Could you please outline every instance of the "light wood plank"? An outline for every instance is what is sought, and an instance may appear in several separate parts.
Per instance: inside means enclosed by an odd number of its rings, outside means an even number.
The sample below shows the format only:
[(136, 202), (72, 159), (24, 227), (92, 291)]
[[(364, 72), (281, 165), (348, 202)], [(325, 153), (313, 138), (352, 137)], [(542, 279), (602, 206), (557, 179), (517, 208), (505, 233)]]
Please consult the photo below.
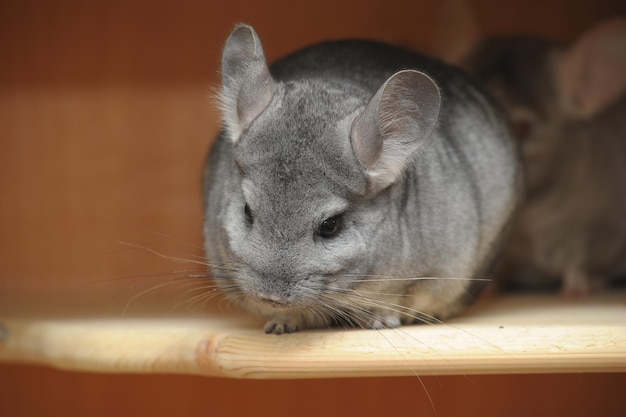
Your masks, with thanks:
[(281, 336), (265, 335), (258, 320), (238, 314), (167, 318), (158, 317), (117, 319), (99, 318), (26, 319), (10, 318), (1, 321), (3, 328), (0, 346), (0, 361), (34, 362), (65, 369), (102, 372), (135, 373), (173, 373), (244, 378), (305, 378), (469, 374), (594, 372), (626, 372), (626, 292), (594, 296), (583, 300), (566, 300), (547, 295), (517, 295), (484, 301), (465, 315), (442, 325), (419, 325), (381, 331), (363, 330), (316, 330)]

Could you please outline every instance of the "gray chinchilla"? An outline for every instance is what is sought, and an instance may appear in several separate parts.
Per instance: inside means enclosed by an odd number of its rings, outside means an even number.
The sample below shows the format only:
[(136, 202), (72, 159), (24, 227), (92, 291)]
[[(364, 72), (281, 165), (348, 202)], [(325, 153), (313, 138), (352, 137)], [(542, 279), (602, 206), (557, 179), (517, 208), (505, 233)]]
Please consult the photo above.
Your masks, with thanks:
[(502, 38), (483, 41), (467, 58), (464, 66), (483, 82), (510, 114), (516, 128), (526, 172), (526, 194), (513, 228), (509, 246), (504, 252), (502, 265), (498, 272), (506, 283), (528, 287), (560, 284), (565, 295), (575, 295), (587, 292), (594, 287), (604, 285), (626, 272), (626, 19), (615, 19), (593, 28), (567, 47), (546, 40), (530, 38)]
[(459, 72), (443, 64), (394, 47), (370, 41), (341, 41), (321, 43), (298, 51), (268, 67), (260, 40), (253, 28), (240, 24), (229, 37), (223, 50), (221, 104), (224, 126), (210, 153), (205, 173), (205, 227), (206, 254), (215, 280), (229, 298), (243, 308), (267, 318), (266, 332), (279, 334), (305, 328), (350, 325), (372, 328), (396, 327), (402, 323), (439, 321), (463, 310), (481, 286), (517, 202), (520, 179), (517, 153), (506, 121), (483, 93)]

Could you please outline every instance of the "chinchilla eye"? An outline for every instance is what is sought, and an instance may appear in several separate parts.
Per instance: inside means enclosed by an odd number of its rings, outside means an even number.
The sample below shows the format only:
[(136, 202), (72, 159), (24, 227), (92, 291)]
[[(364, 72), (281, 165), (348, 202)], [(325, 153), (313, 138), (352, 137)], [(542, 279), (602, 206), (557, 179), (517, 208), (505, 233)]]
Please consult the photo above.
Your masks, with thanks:
[(536, 134), (535, 129), (536, 127), (540, 126), (540, 120), (538, 115), (533, 111), (525, 107), (520, 107), (512, 110), (511, 116), (513, 123), (514, 132), (518, 139), (524, 141), (532, 138)]
[(250, 225), (253, 223), (253, 215), (251, 210), (248, 204), (246, 203), (244, 206), (244, 212), (247, 223)]
[(334, 237), (338, 234), (342, 227), (343, 223), (343, 215), (337, 215), (324, 220), (319, 226), (317, 230), (317, 234), (321, 237), (327, 239)]
[(514, 124), (515, 132), (518, 137), (523, 140), (528, 138), (532, 135), (533, 131), (533, 126), (531, 121), (526, 119), (517, 120)]

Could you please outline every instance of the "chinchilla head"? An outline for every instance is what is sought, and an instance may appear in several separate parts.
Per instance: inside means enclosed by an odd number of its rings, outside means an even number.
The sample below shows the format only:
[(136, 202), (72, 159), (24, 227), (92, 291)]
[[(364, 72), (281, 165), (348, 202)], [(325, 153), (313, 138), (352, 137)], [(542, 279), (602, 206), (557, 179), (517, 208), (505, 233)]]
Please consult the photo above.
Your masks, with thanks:
[(222, 166), (210, 181), (222, 183), (226, 189), (219, 204), (220, 223), (216, 237), (209, 236), (207, 244), (221, 247), (220, 257), (230, 264), (224, 287), (250, 308), (269, 316), (278, 308), (315, 316), (326, 304), (327, 313), (332, 316), (334, 301), (359, 282), (356, 278), (381, 267), (381, 259), (392, 259), (395, 250), (398, 222), (391, 210), (395, 184), (401, 182), (407, 165), (411, 164), (414, 155), (428, 138), (437, 120), (440, 98), (438, 89), (431, 79), (418, 71), (403, 71), (395, 74), (380, 86), (379, 91), (368, 91), (361, 87), (335, 81), (330, 77), (312, 77), (278, 80), (271, 75), (258, 36), (250, 26), (240, 25), (233, 32), (225, 45), (222, 62), (223, 83), (220, 98), (224, 127), (219, 155), (213, 155), (212, 160)]

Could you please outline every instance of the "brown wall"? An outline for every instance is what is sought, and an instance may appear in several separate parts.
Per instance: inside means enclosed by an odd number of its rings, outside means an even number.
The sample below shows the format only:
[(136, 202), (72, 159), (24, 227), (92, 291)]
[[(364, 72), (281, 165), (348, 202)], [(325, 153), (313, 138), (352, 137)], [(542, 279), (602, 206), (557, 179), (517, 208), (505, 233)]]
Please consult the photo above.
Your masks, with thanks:
[[(0, 313), (67, 307), (93, 312), (117, 312), (139, 291), (159, 285), (181, 268), (190, 268), (126, 246), (121, 241), (157, 249), (165, 254), (187, 257), (201, 253), (200, 171), (206, 149), (218, 128), (217, 114), (206, 97), (216, 84), (220, 47), (232, 26), (239, 20), (253, 24), (262, 37), (268, 56), (274, 58), (311, 42), (336, 37), (370, 37), (429, 51), (445, 30), (440, 22), (440, 1), (267, 1), (104, 1), (100, 2), (4, 0), (0, 5)], [(430, 416), (433, 410), (416, 378), (284, 382), (232, 381), (172, 376), (116, 376), (67, 373), (34, 367), (1, 365), (0, 370), (0, 416), (55, 415), (167, 415), (220, 414), (229, 407), (242, 412), (309, 415), (346, 414), (373, 415), (396, 409)], [(531, 415), (541, 409), (557, 411), (545, 415), (588, 415), (599, 407), (606, 407), (597, 415), (618, 415), (626, 409), (623, 391), (625, 375), (570, 375), (550, 376), (431, 377), (423, 379), (440, 415), (459, 415), (453, 410), (471, 410), (480, 415)], [(616, 14), (626, 14), (624, 0), (533, 1), (477, 0), (469, 2), (483, 34), (526, 33), (569, 41), (591, 25)], [(519, 407), (519, 413), (496, 413), (498, 407)], [(166, 308), (173, 307), (170, 297), (159, 295)]]
[(148, 416), (152, 417), (281, 416), (347, 416), (382, 416), (456, 417), (463, 416), (492, 417), (623, 417), (626, 406), (624, 395), (626, 374), (482, 376), (422, 377), (421, 383), (416, 377), (283, 381), (260, 381), (217, 379), (190, 376), (98, 375), (67, 373), (40, 368), (21, 366), (0, 367), (0, 417), (37, 417), (42, 416), (77, 417)]

